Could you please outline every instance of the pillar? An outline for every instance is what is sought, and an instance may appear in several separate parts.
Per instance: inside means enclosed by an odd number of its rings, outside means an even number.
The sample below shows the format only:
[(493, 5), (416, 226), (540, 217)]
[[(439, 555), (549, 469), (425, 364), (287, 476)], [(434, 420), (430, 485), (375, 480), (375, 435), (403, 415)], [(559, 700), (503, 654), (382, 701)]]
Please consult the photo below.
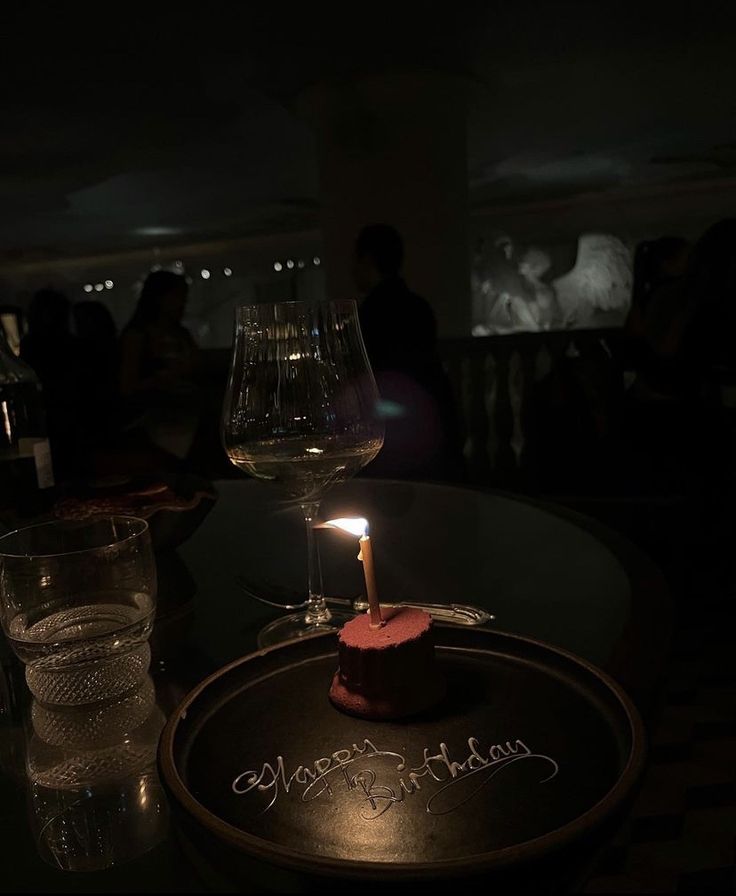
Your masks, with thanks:
[(387, 223), (397, 228), (405, 241), (404, 276), (410, 288), (426, 298), (435, 310), (440, 336), (467, 336), (471, 328), (469, 227), (466, 124), (467, 118), (467, 86), (460, 77), (433, 71), (407, 71), (351, 77), (341, 82), (321, 83), (303, 92), (299, 106), (314, 126), (319, 161), (326, 284), (328, 297), (342, 298), (356, 295), (352, 275), (353, 245), (361, 226), (371, 223)]

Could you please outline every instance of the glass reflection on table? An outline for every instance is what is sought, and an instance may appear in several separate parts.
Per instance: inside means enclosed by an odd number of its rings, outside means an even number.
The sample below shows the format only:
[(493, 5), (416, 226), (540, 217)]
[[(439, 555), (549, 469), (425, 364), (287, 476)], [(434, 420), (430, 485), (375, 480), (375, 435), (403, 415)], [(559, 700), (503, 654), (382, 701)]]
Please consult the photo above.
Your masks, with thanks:
[(26, 764), (33, 833), (41, 857), (56, 868), (72, 871), (93, 871), (105, 869), (141, 855), (154, 847), (167, 835), (169, 817), (167, 801), (157, 775), (156, 754), (159, 737), (165, 721), (164, 715), (156, 705), (153, 681), (148, 676), (135, 692), (116, 702), (76, 708), (47, 707), (34, 701), (28, 711)]

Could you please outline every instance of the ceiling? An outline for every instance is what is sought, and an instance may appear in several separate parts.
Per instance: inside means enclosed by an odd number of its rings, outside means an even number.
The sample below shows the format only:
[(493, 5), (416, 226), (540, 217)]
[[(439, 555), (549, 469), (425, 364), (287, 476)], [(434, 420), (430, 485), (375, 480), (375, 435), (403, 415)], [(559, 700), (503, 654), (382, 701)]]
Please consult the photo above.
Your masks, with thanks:
[(295, 97), (307, 83), (400, 66), (429, 66), (467, 73), (475, 84), (469, 122), (469, 177), (473, 207), (502, 209), (587, 196), (631, 195), (654, 188), (675, 193), (714, 181), (736, 189), (736, 77), (726, 3), (705, 14), (703, 3), (688, 15), (647, 13), (644, 5), (615, 2), (534, 4), (517, 0), (516, 4), (468, 3), (433, 7), (376, 3), (331, 17), (308, 4), (208, 4), (206, 12), (189, 18), (169, 5), (125, 6), (126, 18), (94, 18), (43, 4), (5, 14), (2, 41), (3, 126), (0, 138), (0, 264), (65, 256), (315, 227), (319, 214), (319, 190), (313, 136), (293, 110)]

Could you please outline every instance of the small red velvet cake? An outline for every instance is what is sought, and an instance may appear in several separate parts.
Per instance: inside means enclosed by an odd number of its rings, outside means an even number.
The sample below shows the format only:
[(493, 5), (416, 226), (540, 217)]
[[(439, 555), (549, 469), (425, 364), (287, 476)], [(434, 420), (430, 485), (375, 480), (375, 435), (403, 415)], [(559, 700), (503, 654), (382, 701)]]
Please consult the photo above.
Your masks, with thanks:
[(441, 699), (445, 691), (445, 681), (436, 666), (431, 615), (416, 608), (384, 608), (382, 612), (385, 624), (377, 629), (370, 628), (369, 613), (361, 614), (347, 623), (339, 633), (339, 668), (333, 679), (329, 694), (331, 700), (338, 709), (353, 715), (376, 720), (401, 718), (419, 713), (429, 708)]

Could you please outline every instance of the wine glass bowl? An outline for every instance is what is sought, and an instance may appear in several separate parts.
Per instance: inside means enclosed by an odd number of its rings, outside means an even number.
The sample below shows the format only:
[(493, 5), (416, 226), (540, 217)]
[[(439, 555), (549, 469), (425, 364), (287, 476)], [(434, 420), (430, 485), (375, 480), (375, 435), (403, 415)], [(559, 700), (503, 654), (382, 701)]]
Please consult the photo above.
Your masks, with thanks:
[(335, 612), (328, 609), (323, 598), (317, 550), (312, 529), (323, 494), (334, 485), (350, 478), (377, 455), (383, 443), (383, 425), (376, 413), (378, 393), (362, 339), (355, 301), (331, 302), (291, 302), (241, 306), (237, 309), (230, 375), (223, 412), (223, 443), (231, 462), (254, 477), (272, 484), (284, 502), (300, 506), (307, 526), (309, 589), (305, 614), (279, 620), (262, 632), (258, 642), (263, 645), (336, 625)]

